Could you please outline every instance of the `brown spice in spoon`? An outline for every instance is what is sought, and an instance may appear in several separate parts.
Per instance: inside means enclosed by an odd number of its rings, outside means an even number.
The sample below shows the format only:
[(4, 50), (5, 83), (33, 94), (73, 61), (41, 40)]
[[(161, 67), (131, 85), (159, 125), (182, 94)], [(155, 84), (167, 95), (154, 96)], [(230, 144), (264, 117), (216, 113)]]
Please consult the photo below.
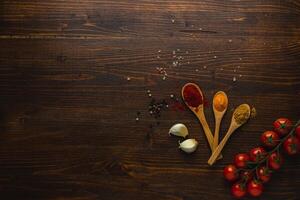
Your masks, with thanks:
[(247, 105), (245, 104), (240, 105), (236, 110), (235, 109), (233, 116), (234, 114), (234, 118), (238, 125), (243, 124), (249, 119), (250, 115), (249, 109)]

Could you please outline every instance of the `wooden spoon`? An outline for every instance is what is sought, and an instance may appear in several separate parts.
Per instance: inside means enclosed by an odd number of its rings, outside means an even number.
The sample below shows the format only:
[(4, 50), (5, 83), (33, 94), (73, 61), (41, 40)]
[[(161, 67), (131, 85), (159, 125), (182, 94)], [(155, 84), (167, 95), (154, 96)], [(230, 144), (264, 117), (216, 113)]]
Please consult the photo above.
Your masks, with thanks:
[[(213, 108), (215, 119), (215, 128), (213, 144), (213, 149), (216, 149), (218, 145), (219, 141), (219, 131), (221, 122), (223, 117), (227, 110), (228, 104), (228, 98), (225, 92), (221, 91), (219, 91), (214, 95), (213, 102)], [(217, 96), (220, 95), (220, 94), (224, 96), (224, 102), (216, 102), (217, 100)], [(215, 103), (221, 103), (223, 107), (222, 109), (224, 109), (221, 111), (215, 107)]]
[[(206, 120), (204, 113), (203, 98), (203, 94), (201, 90), (198, 85), (197, 85), (193, 83), (188, 83), (184, 85), (182, 89), (182, 97), (185, 103), (194, 114), (196, 115), (202, 126), (207, 139), (209, 144), (212, 151), (214, 150), (213, 147), (213, 136), (209, 127)], [(190, 106), (186, 100), (184, 96), (184, 90), (185, 90), (187, 86), (192, 86), (196, 88), (200, 94), (202, 98), (201, 101), (202, 103), (196, 107)]]
[[(241, 104), (240, 106), (236, 108), (233, 114), (230, 126), (226, 134), (220, 143), (212, 154), (208, 161), (208, 164), (211, 165), (214, 163), (221, 152), (223, 148), (227, 142), (229, 138), (235, 130), (244, 124), (249, 119), (250, 115), (250, 106), (247, 104)], [(238, 123), (236, 119), (235, 118), (237, 110), (242, 106), (247, 108), (245, 119), (246, 118), (242, 123)]]

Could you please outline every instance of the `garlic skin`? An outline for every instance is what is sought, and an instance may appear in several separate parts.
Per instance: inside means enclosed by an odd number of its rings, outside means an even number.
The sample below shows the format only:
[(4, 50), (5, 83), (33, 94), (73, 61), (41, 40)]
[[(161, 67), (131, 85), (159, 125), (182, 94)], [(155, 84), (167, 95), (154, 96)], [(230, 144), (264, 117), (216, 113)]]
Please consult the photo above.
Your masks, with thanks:
[(189, 133), (188, 134), (188, 130), (187, 128), (184, 124), (180, 123), (174, 125), (170, 128), (169, 133), (170, 134), (181, 137), (185, 138)]
[(179, 148), (183, 151), (187, 153), (191, 153), (195, 151), (196, 150), (198, 146), (198, 142), (194, 139), (188, 139), (186, 140), (181, 143), (180, 142), (179, 140)]

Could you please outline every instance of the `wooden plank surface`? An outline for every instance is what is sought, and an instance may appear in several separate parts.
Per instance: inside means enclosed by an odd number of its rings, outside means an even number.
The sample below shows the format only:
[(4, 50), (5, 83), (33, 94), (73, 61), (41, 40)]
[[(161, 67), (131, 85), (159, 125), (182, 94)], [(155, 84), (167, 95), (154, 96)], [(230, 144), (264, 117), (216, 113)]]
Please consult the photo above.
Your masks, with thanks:
[[(210, 0), (200, 1), (186, 0), (142, 1), (130, 0), (126, 1), (66, 0), (32, 1), (3, 0), (0, 4), (0, 189), (2, 199), (77, 199), (173, 199), (231, 199), (230, 185), (223, 180), (222, 170), (225, 165), (231, 163), (234, 155), (239, 152), (245, 152), (258, 145), (260, 133), (271, 128), (272, 121), (284, 115), (296, 122), (300, 117), (300, 2), (296, 0), (233, 1)], [(241, 103), (247, 102), (257, 108), (258, 116), (236, 132), (223, 152), (224, 158), (213, 167), (206, 165), (210, 152), (202, 130), (192, 112), (167, 109), (157, 121), (148, 114), (149, 99), (145, 91), (149, 90), (156, 99), (169, 99), (171, 93), (179, 97), (181, 85), (190, 81), (195, 82), (201, 86), (210, 105), (214, 93), (219, 90), (227, 91), (230, 101), (230, 108), (223, 121), (221, 132), (226, 132), (233, 108)], [(261, 199), (300, 199), (300, 157), (286, 158), (283, 169), (273, 176)], [(191, 136), (199, 141), (199, 148), (193, 155), (186, 155), (177, 149), (177, 138), (170, 138), (166, 132), (175, 122), (182, 122), (188, 125)], [(211, 129), (214, 125), (212, 109), (208, 106), (205, 111)], [(168, 74), (165, 81), (156, 67), (165, 67)], [(135, 121), (137, 111), (141, 112), (139, 122)], [(154, 128), (148, 127), (155, 124)]]

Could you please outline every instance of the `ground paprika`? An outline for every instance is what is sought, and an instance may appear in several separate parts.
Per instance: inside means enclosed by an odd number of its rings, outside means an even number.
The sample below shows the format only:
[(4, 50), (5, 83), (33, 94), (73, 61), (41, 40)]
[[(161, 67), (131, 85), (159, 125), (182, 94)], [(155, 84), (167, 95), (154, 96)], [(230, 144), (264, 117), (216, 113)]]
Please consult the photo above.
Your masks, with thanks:
[(198, 107), (198, 106), (203, 104), (203, 97), (202, 95), (196, 86), (192, 84), (191, 84), (184, 86), (183, 95), (184, 100), (189, 106), (194, 107)]

